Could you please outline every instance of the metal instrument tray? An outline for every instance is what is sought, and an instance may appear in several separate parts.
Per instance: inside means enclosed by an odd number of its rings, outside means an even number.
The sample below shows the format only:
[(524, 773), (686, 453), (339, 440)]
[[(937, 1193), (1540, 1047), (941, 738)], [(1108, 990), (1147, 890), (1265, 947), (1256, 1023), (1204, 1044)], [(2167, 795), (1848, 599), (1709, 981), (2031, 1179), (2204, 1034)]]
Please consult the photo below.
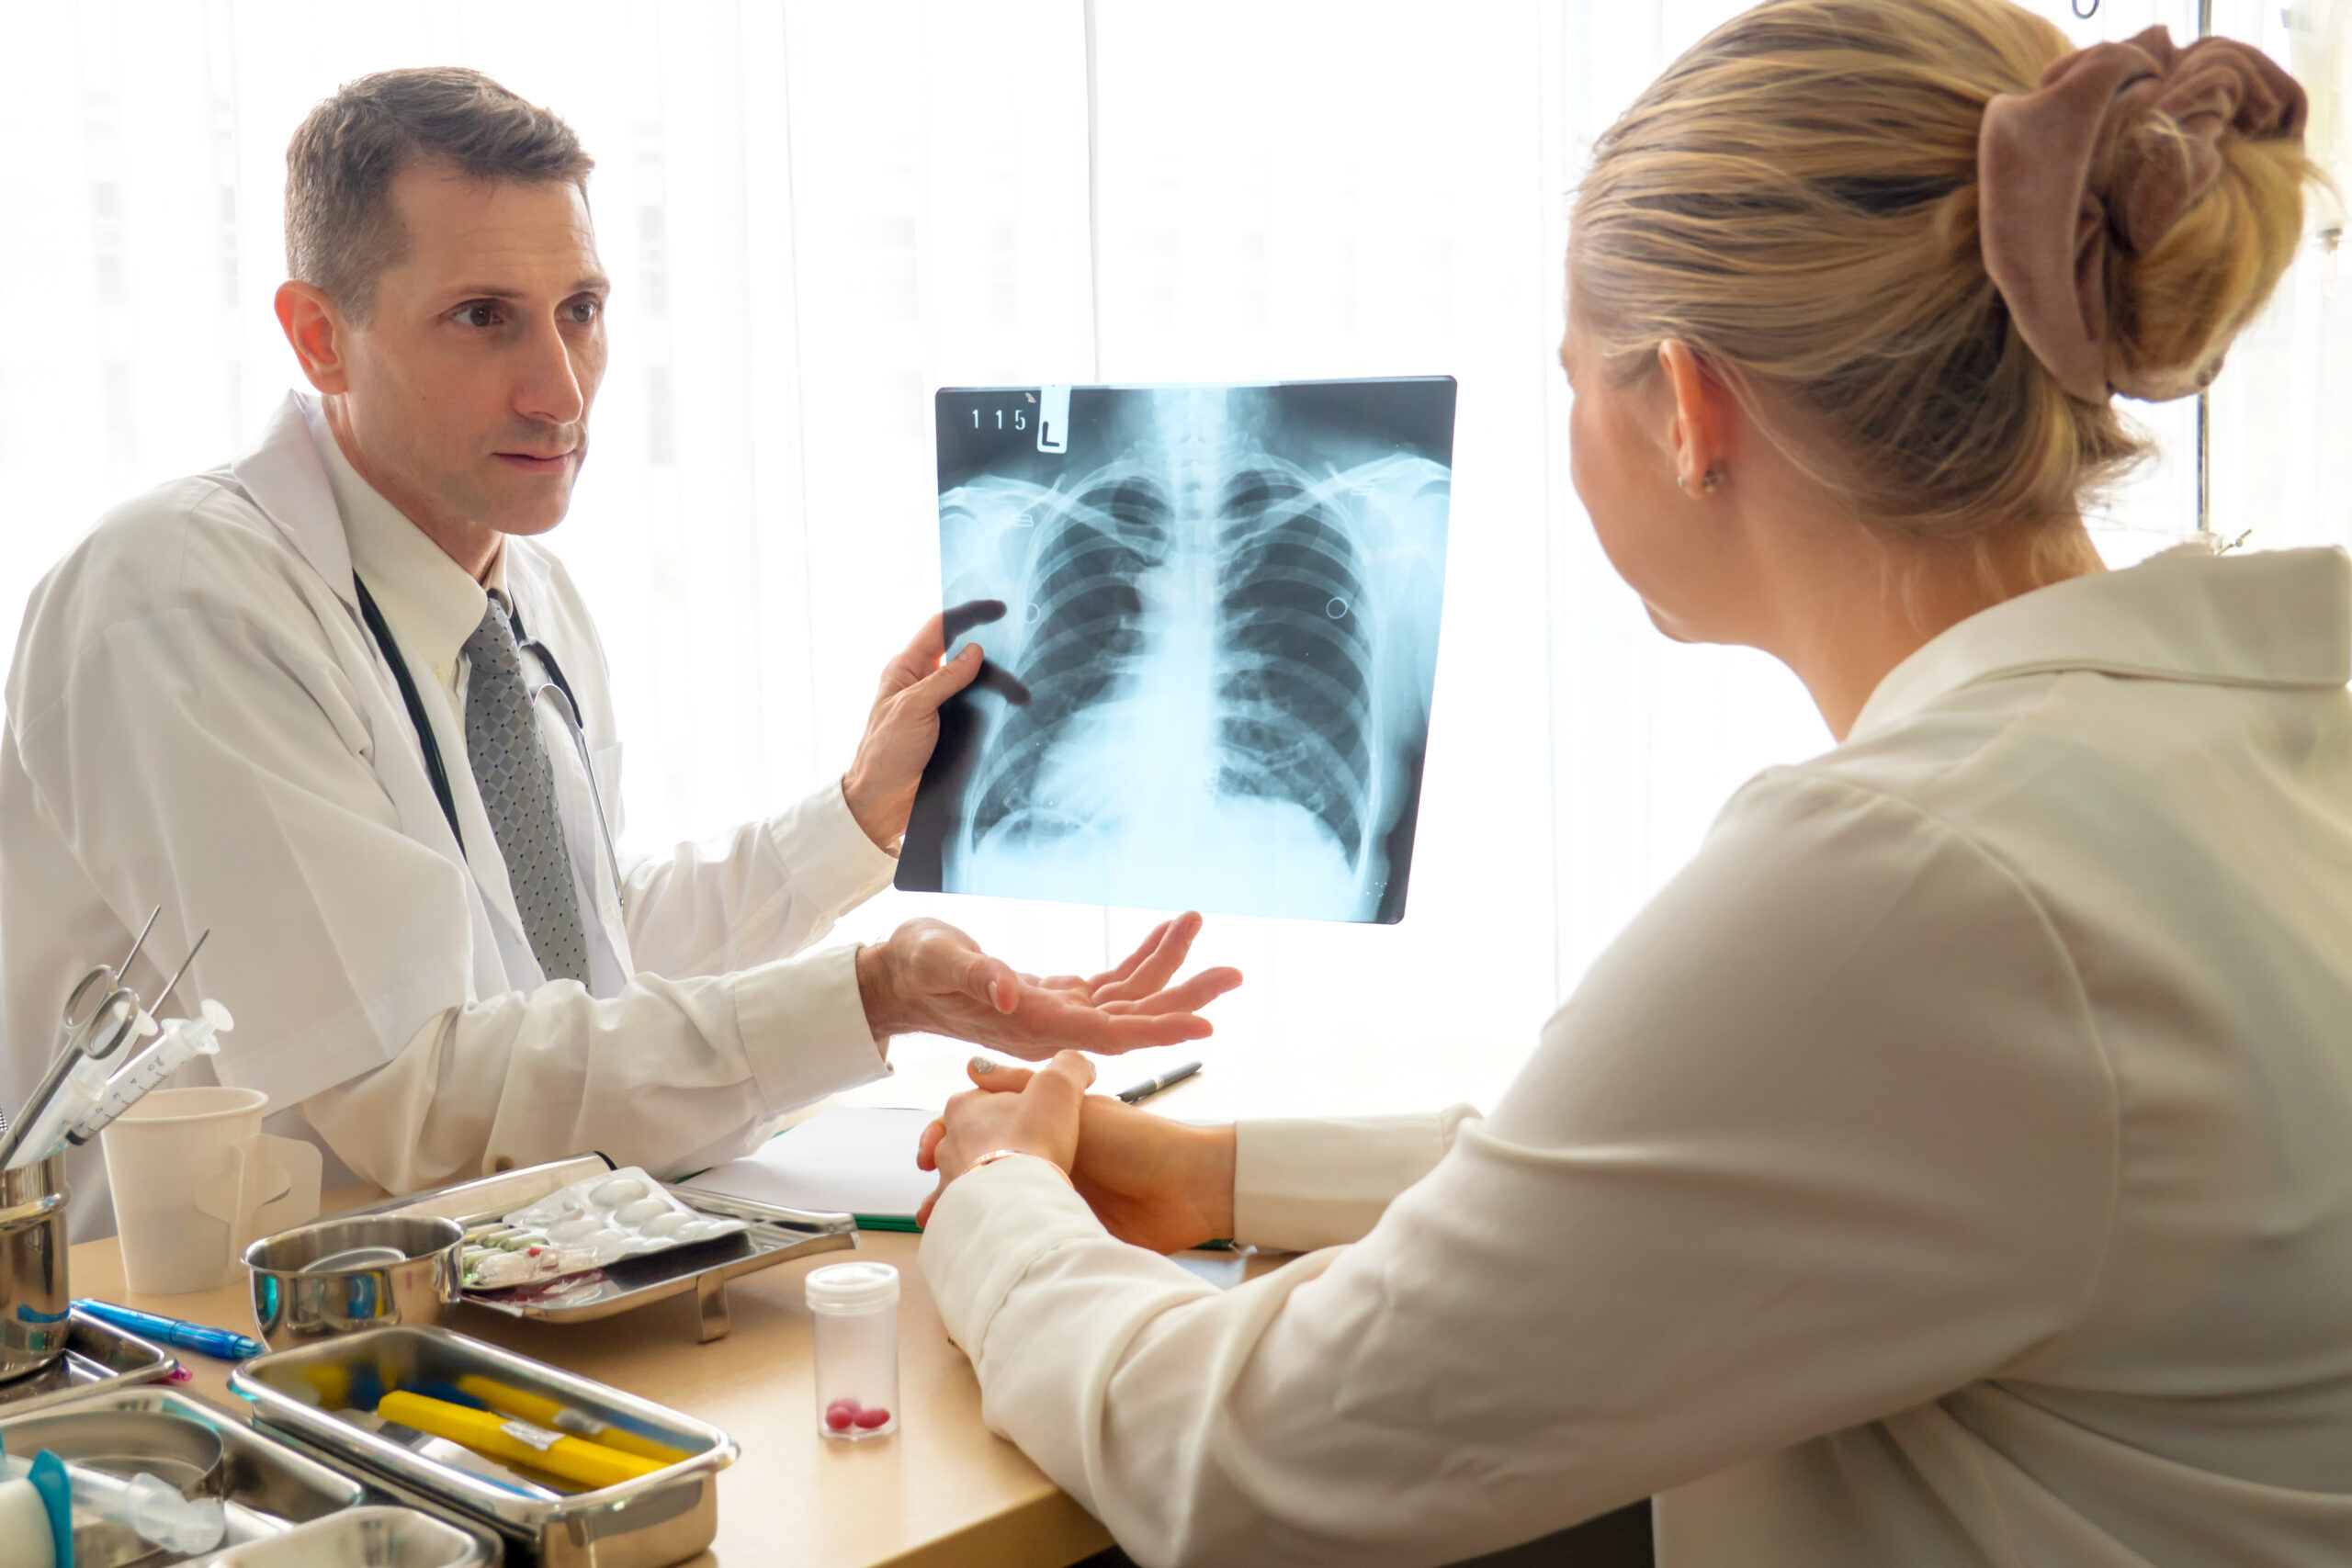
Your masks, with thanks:
[[(491, 1291), (467, 1291), (463, 1300), (476, 1307), (515, 1318), (558, 1323), (590, 1322), (687, 1293), (695, 1295), (699, 1340), (706, 1343), (726, 1336), (729, 1325), (726, 1282), (796, 1258), (857, 1246), (855, 1220), (848, 1214), (796, 1211), (664, 1183), (664, 1190), (700, 1213), (745, 1222), (746, 1231), (639, 1258), (541, 1284)], [(593, 1153), (385, 1201), (354, 1213), (422, 1214), (453, 1219), (469, 1226), (494, 1219), (582, 1179), (616, 1168), (607, 1157)]]
[(189, 1395), (150, 1386), (91, 1393), (30, 1415), (14, 1410), (0, 1412), (0, 1440), (12, 1451), (30, 1451), (43, 1427), (85, 1414), (124, 1414), (158, 1423), (193, 1422), (216, 1434), (223, 1450), (219, 1469), (207, 1488), (224, 1501), (229, 1529), (221, 1547), (192, 1558), (153, 1558), (153, 1562), (213, 1563), (223, 1552), (358, 1506), (368, 1500), (365, 1485), (246, 1426), (237, 1416)]
[[(668, 1407), (446, 1329), (405, 1325), (368, 1330), (256, 1358), (232, 1372), (232, 1390), (252, 1404), (255, 1422), (333, 1462), (356, 1467), (393, 1496), (486, 1524), (501, 1535), (518, 1562), (551, 1568), (659, 1568), (694, 1556), (707, 1546), (718, 1529), (716, 1472), (738, 1458), (738, 1448), (723, 1430)], [(322, 1396), (371, 1386), (387, 1390), (457, 1382), (467, 1375), (483, 1376), (681, 1450), (689, 1457), (650, 1474), (608, 1487), (584, 1490), (534, 1472), (521, 1472), (552, 1495), (532, 1497), (368, 1430), (322, 1408)]]
[(219, 1568), (488, 1568), (501, 1561), (499, 1543), (410, 1508), (373, 1506), (350, 1509), (255, 1543), (232, 1550), (217, 1558)]
[(71, 1313), (65, 1357), (38, 1372), (0, 1384), (0, 1421), (111, 1390), (161, 1381), (176, 1371), (178, 1361), (161, 1348), (75, 1309)]

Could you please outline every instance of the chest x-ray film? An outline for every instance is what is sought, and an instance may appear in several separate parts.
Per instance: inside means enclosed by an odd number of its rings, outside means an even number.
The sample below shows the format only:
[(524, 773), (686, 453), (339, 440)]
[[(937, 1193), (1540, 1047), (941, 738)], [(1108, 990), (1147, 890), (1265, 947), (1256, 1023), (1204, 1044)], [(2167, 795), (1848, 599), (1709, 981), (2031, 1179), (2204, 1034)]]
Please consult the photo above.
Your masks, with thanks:
[(952, 652), (968, 637), (985, 651), (982, 677), (943, 711), (943, 737), (922, 781), (896, 882), (912, 890), (1361, 922), (1396, 922), (1403, 914), (1439, 642), (1456, 386), (1451, 377), (1246, 385), (942, 389), (936, 397), (943, 583)]

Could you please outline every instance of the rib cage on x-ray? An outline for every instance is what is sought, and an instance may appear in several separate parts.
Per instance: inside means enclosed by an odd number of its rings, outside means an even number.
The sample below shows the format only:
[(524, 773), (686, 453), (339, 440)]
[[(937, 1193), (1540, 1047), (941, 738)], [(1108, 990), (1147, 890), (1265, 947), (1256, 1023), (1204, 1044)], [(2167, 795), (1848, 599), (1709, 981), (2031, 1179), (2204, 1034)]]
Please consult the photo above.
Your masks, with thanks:
[(1134, 389), (1116, 453), (1083, 473), (1038, 480), (984, 471), (942, 493), (941, 516), (947, 600), (1001, 598), (1009, 613), (974, 637), (1027, 695), (1021, 703), (982, 691), (967, 700), (981, 708), (968, 775), (940, 860), (945, 890), (1363, 920), (1396, 917), (1404, 869), (1395, 852), (1408, 841), (1428, 721), (1450, 476), (1447, 465), (1351, 431), (1283, 423), (1266, 389)]
[[(1233, 792), (1296, 804), (1327, 824), (1352, 866), (1361, 863), (1374, 805), (1375, 720), (1372, 646), (1356, 546), (1325, 494), (1289, 466), (1261, 458), (1226, 481), (1209, 517), (1216, 569), (1213, 649), (1219, 787)], [(983, 761), (970, 832), (980, 840), (1006, 820), (1042, 809), (1032, 802), (1037, 763), (1065, 728), (1128, 674), (1148, 646), (1142, 583), (1186, 546), (1212, 542), (1180, 537), (1167, 488), (1144, 472), (1109, 472), (1080, 490), (1042, 530), (1026, 581), (1035, 615), (1019, 670), (1034, 702), (1011, 713)]]

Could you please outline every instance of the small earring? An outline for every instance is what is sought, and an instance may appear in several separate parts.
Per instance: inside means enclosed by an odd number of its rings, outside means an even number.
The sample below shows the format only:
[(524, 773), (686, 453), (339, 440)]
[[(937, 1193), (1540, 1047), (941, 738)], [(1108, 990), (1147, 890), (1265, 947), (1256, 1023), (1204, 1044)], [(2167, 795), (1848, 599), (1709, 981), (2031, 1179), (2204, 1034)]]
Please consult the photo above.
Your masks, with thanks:
[(1679, 489), (1688, 494), (1689, 487), (1687, 476), (1678, 474), (1676, 481)]
[(1725, 477), (1721, 470), (1711, 468), (1702, 478), (1702, 489), (1706, 491), (1713, 492)]

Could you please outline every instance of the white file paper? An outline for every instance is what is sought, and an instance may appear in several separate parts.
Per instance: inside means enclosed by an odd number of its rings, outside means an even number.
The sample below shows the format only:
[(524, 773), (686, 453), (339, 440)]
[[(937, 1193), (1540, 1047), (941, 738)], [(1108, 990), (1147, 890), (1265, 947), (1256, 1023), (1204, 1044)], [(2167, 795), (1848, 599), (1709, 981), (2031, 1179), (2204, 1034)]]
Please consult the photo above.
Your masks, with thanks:
[(935, 1177), (916, 1168), (915, 1151), (922, 1129), (933, 1117), (924, 1111), (844, 1106), (830, 1108), (777, 1135), (752, 1154), (713, 1168), (677, 1185), (753, 1201), (808, 1211), (910, 1219), (935, 1184)]

